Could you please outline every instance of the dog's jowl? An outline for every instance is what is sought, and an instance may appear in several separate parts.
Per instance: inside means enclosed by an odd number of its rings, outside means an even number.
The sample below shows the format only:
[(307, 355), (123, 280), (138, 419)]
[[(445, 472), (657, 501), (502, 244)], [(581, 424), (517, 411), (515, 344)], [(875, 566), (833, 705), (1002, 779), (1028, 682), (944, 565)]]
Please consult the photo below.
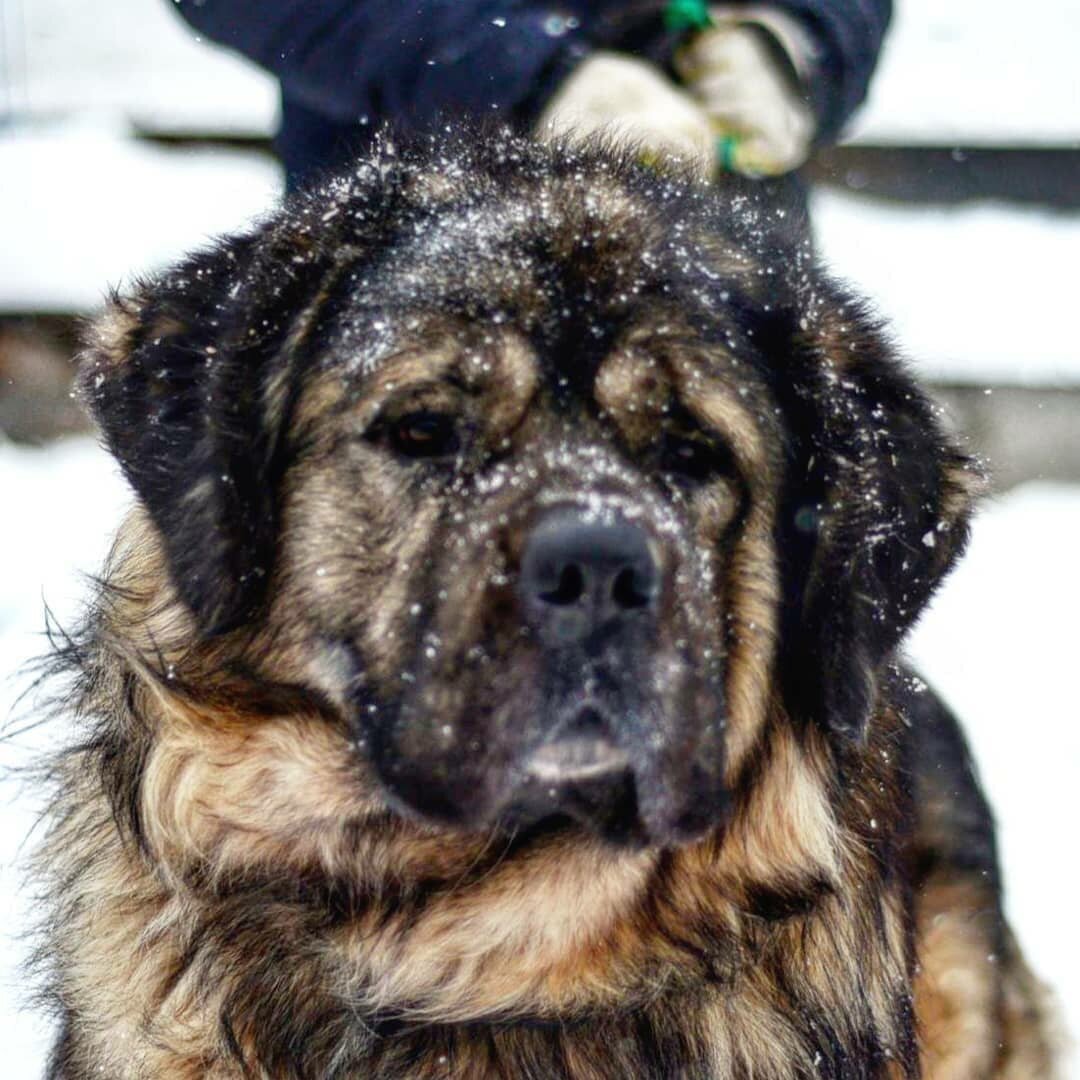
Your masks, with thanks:
[(560, 151), (486, 134), (406, 149), (387, 147), (255, 227), (114, 298), (89, 339), (81, 375), (84, 394), (139, 500), (119, 534), (87, 623), (62, 652), (82, 735), (52, 766), (55, 795), (38, 873), (50, 903), (44, 953), (61, 1027), (50, 1074), (64, 1080), (442, 1078), (809, 1080), (1044, 1078), (1053, 1075), (1043, 999), (1002, 918), (992, 824), (955, 721), (902, 667), (895, 650), (962, 547), (979, 474), (954, 446), (864, 306), (817, 267), (797, 213), (747, 181), (715, 190), (637, 167), (606, 147)]

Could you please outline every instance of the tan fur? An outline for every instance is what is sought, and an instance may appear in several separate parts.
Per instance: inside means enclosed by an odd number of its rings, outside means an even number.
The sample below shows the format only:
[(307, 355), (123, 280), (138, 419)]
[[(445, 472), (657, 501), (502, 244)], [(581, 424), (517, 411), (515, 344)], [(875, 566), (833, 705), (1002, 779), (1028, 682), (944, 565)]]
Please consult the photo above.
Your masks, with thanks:
[(827, 764), (821, 747), (814, 751), (798, 744), (790, 731), (780, 727), (770, 742), (768, 757), (747, 798), (725, 835), (723, 851), (742, 880), (771, 885), (795, 875), (820, 879), (837, 886), (842, 881), (845, 855), (840, 827), (825, 790)]
[[(87, 927), (78, 962), (112, 1039), (133, 1038), (150, 1015), (155, 1048), (124, 1076), (149, 1076), (156, 1069), (182, 1069), (214, 1052), (199, 1018), (213, 1016), (215, 996), (193, 1003), (194, 988), (182, 980), (163, 995), (163, 980), (176, 962), (199, 902), (183, 883), (191, 868), (202, 861), (222, 881), (235, 874), (301, 872), (312, 862), (357, 876), (389, 875), (400, 884), (434, 872), (459, 883), (420, 917), (359, 919), (326, 943), (354, 978), (372, 981), (364, 996), (372, 1006), (406, 1008), (410, 1015), (462, 1021), (515, 1012), (544, 1015), (657, 992), (676, 976), (681, 962), (649, 929), (639, 906), (647, 896), (655, 854), (622, 855), (578, 842), (560, 842), (524, 861), (504, 863), (471, 882), (469, 864), (479, 857), (474, 845), (448, 849), (444, 837), (415, 832), (407, 842), (346, 849), (339, 824), (377, 810), (332, 768), (342, 750), (313, 719), (277, 716), (260, 722), (192, 713), (159, 689), (146, 704), (161, 733), (147, 766), (143, 807), (157, 865), (175, 874), (163, 888), (113, 843), (92, 878), (103, 899), (120, 891), (133, 899)], [(764, 774), (751, 788), (720, 848), (709, 841), (680, 853), (672, 870), (676, 890), (664, 901), (663, 923), (677, 931), (705, 910), (737, 936), (747, 932), (739, 908), (724, 899), (749, 882), (768, 882), (775, 872), (827, 873), (841, 887), (835, 823), (824, 800), (821, 782), (784, 727), (779, 729)], [(725, 1037), (713, 1047), (719, 1069), (755, 1061), (763, 1076), (783, 1077), (801, 1051), (789, 1043), (781, 1019), (761, 1010), (769, 991), (752, 963), (731, 969), (732, 983), (709, 1010), (723, 1010)], [(825, 998), (844, 998), (846, 984), (863, 976), (857, 957), (834, 952), (832, 929), (823, 936), (820, 966), (803, 974)], [(777, 951), (808, 948), (816, 927), (843, 917), (839, 906), (782, 929), (765, 947)]]
[(999, 951), (992, 897), (976, 882), (938, 872), (923, 886), (918, 895), (919, 943), (916, 1006), (920, 1022), (923, 1070), (927, 1080), (970, 1080), (981, 1076), (1006, 1080), (1053, 1080), (1057, 1077), (1055, 1023), (1050, 995), (1031, 973), (1007, 930), (1004, 948)]
[(919, 972), (916, 982), (916, 1009), (922, 1025), (923, 1065), (926, 1075), (934, 1080), (959, 1080), (990, 1075), (998, 1052), (1000, 1004), (996, 965), (1002, 961), (994, 952), (992, 906), (987, 898), (967, 884), (931, 880), (921, 891), (918, 899), (919, 921)]
[[(53, 763), (55, 802), (38, 873), (50, 905), (46, 960), (64, 1025), (51, 1080), (360, 1080), (625, 1080), (916, 1080), (959, 1080), (1030, 1080), (1052, 1075), (1047, 1010), (1038, 987), (1006, 934), (995, 884), (948, 863), (957, 850), (995, 866), (989, 825), (963, 830), (982, 799), (961, 752), (943, 781), (911, 697), (893, 663), (897, 641), (961, 546), (975, 481), (871, 324), (814, 269), (801, 242), (777, 268), (751, 188), (721, 214), (710, 197), (605, 157), (518, 167), (540, 151), (515, 143), (483, 183), (451, 162), (399, 175), (394, 152), (288, 207), (263, 229), (110, 307), (91, 342), (82, 383), (142, 503), (122, 526), (87, 628), (64, 654), (87, 739)], [(528, 566), (539, 533), (562, 514), (628, 542), (620, 613), (561, 638), (532, 607), (552, 602)], [(576, 722), (623, 755), (593, 790), (577, 776), (549, 789), (535, 761)], [(881, 396), (902, 414), (894, 427), (877, 421)]]
[(113, 366), (119, 366), (124, 363), (130, 350), (131, 339), (139, 327), (139, 303), (134, 299), (121, 300), (118, 298), (108, 305), (102, 317), (95, 321), (92, 332), (92, 345), (97, 351), (103, 363)]
[[(767, 929), (745, 961), (722, 959), (727, 974), (699, 1017), (718, 1077), (753, 1068), (755, 1076), (785, 1080), (798, 1060), (808, 1069), (814, 1062), (769, 1003), (768, 955), (806, 957), (799, 976), (819, 999), (839, 1003), (867, 978), (867, 945), (837, 951), (849, 905), (860, 905), (861, 854), (825, 797), (830, 755), (815, 734), (800, 744), (781, 714), (773, 714), (762, 766), (745, 789), (722, 841), (709, 840), (678, 853), (661, 908), (646, 917), (641, 906), (650, 893), (655, 854), (621, 855), (588, 845), (557, 843), (525, 860), (498, 863), (473, 881), (470, 869), (498, 839), (463, 838), (454, 845), (416, 825), (346, 843), (341, 823), (375, 822), (383, 806), (362, 783), (345, 741), (316, 716), (253, 717), (191, 706), (159, 683), (144, 685), (142, 706), (158, 731), (144, 774), (143, 813), (159, 874), (153, 877), (113, 838), (82, 886), (86, 922), (70, 925), (73, 991), (93, 1001), (103, 1037), (98, 1049), (118, 1080), (164, 1075), (232, 1079), (241, 1075), (221, 1064), (208, 1024), (218, 1004), (196, 970), (170, 981), (201, 904), (184, 882), (194, 866), (224, 883), (237, 875), (300, 872), (313, 865), (360, 880), (395, 881), (407, 896), (410, 883), (437, 873), (451, 887), (416, 920), (406, 905), (397, 917), (375, 911), (348, 924), (324, 943), (343, 979), (372, 1006), (404, 1008), (410, 1016), (465, 1021), (506, 1014), (550, 1015), (619, 1000), (647, 1000), (682, 979), (682, 960), (656, 931), (684, 932), (704, 910), (736, 940), (760, 934), (732, 901), (747, 886), (790, 880), (793, 873), (827, 881), (838, 893), (812, 914)], [(1021, 1005), (1011, 1010), (1017, 1048), (992, 1072), (997, 1043), (990, 961), (979, 930), (979, 903), (961, 889), (931, 887), (920, 897), (920, 971), (917, 994), (927, 1080), (984, 1076), (1032, 1080), (1027, 1062), (1048, 1060)], [(883, 908), (892, 936), (892, 961), (870, 980), (875, 995), (867, 1003), (887, 1032), (890, 1000), (903, 980), (906, 961), (900, 902), (896, 897)], [(84, 843), (87, 829), (110, 834), (108, 811), (92, 797), (87, 812), (53, 836), (53, 850)], [(122, 614), (130, 626), (170, 625), (154, 591)], [(145, 538), (130, 561), (147, 568)], [(138, 572), (121, 564), (116, 573), (131, 584)], [(143, 1047), (135, 1057), (116, 1050), (129, 1044)], [(1015, 984), (1013, 1001), (1030, 1000)]]
[(1002, 962), (1004, 969), (1002, 1011), (1002, 1034), (996, 1066), (1000, 1080), (1028, 1080), (1033, 1077), (1049, 1080), (1066, 1080), (1061, 1066), (1069, 1039), (1065, 1032), (1058, 1004), (1049, 988), (1034, 975), (1021, 953), (1012, 933), (1007, 930)]

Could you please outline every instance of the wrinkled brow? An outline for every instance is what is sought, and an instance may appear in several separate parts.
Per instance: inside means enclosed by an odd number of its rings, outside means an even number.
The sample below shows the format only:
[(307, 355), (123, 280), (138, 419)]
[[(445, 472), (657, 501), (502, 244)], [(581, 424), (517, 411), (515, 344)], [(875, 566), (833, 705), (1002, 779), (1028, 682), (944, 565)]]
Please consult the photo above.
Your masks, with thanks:
[(716, 373), (724, 356), (714, 345), (681, 342), (673, 348), (666, 343), (641, 340), (613, 351), (599, 367), (592, 392), (599, 407), (614, 420), (632, 445), (653, 439), (658, 425), (683, 415), (726, 442), (742, 468), (751, 473), (769, 463), (769, 443), (762, 429), (761, 417), (767, 414), (768, 403), (762, 399), (763, 390), (750, 384), (738, 386), (730, 376)]
[(401, 345), (382, 360), (376, 371), (364, 380), (361, 393), (368, 398), (378, 398), (399, 389), (442, 382), (468, 393), (484, 393), (495, 386), (519, 388), (534, 385), (538, 378), (538, 366), (534, 352), (525, 340), (512, 331), (493, 332), (466, 327), (461, 333), (440, 335)]

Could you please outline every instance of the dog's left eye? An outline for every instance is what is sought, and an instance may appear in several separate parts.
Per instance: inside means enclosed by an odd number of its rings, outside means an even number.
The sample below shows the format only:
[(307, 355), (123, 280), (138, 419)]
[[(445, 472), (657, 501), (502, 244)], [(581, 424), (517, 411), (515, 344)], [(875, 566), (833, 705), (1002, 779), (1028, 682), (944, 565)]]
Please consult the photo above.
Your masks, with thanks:
[(661, 470), (678, 478), (698, 482), (702, 482), (716, 475), (729, 473), (731, 464), (730, 457), (724, 448), (700, 439), (668, 433), (664, 438), (661, 448)]
[(422, 411), (406, 415), (393, 422), (388, 429), (389, 441), (393, 449), (401, 455), (413, 458), (429, 458), (444, 457), (456, 453), (460, 446), (460, 439), (455, 419), (445, 414)]

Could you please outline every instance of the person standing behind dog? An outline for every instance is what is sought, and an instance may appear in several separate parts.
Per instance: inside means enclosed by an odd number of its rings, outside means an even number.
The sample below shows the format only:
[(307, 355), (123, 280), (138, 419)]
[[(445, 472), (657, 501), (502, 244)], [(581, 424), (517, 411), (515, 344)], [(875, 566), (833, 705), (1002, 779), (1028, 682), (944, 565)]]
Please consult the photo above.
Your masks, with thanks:
[(815, 145), (833, 140), (865, 95), (891, 14), (891, 0), (777, 0), (709, 5), (702, 0), (537, 3), (524, 0), (448, 0), (406, 3), (393, 0), (173, 0), (181, 15), (202, 34), (243, 54), (280, 79), (283, 119), (276, 143), (291, 189), (360, 151), (381, 122), (419, 128), (456, 113), (497, 116), (519, 130), (535, 129), (542, 137), (610, 129), (637, 142), (647, 158), (675, 157), (689, 160), (705, 176), (726, 169), (759, 176), (781, 175), (801, 166)]

